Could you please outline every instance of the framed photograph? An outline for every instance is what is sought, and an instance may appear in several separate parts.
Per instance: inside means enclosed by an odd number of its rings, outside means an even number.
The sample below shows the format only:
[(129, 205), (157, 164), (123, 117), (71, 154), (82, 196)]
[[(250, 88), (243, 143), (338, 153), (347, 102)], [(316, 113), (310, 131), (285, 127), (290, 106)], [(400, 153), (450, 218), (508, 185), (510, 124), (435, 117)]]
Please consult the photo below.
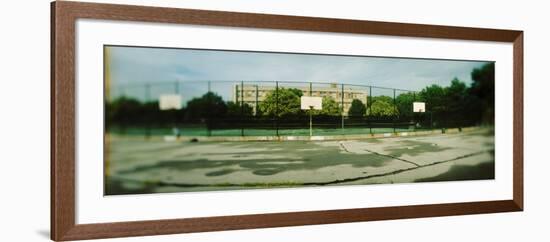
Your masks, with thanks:
[(518, 211), (523, 211), (523, 31), (245, 13), (73, 2), (52, 2), (51, 137), (51, 239), (58, 241), (351, 222)]

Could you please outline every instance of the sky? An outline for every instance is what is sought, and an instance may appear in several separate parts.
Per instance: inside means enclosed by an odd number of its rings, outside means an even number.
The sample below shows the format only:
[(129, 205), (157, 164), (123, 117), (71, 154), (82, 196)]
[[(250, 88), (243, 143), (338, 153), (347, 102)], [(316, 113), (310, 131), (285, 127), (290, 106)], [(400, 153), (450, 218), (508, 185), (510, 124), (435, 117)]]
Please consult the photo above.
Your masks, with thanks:
[[(109, 46), (111, 83), (112, 88), (129, 84), (134, 85), (162, 83), (179, 81), (183, 83), (188, 82), (191, 88), (191, 82), (212, 80), (259, 81), (284, 81), (323, 82), (378, 86), (418, 91), (429, 85), (436, 84), (447, 87), (455, 77), (469, 85), (471, 81), (470, 72), (488, 62), (476, 61), (445, 60), (354, 56), (344, 56), (305, 54), (207, 50), (111, 46)], [(231, 95), (226, 93), (222, 96)]]

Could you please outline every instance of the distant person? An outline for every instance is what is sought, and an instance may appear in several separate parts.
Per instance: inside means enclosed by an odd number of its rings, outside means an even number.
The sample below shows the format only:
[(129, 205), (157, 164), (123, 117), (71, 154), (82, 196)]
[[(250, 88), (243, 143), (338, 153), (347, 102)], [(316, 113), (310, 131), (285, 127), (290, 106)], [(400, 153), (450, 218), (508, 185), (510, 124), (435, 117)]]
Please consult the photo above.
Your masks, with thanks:
[(180, 136), (180, 132), (179, 128), (175, 127), (172, 129), (174, 136), (176, 136), (178, 139)]

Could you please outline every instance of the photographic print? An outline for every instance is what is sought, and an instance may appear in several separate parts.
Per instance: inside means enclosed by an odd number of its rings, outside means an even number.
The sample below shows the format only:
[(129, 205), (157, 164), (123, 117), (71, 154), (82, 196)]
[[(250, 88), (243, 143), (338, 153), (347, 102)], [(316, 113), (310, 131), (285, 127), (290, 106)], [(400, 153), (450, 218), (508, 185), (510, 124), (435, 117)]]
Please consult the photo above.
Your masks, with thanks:
[(495, 106), (494, 72), (495, 62), (488, 60), (458, 60), (365, 56), (170, 48), (105, 45), (104, 50), (104, 126), (105, 130), (104, 195), (110, 195), (278, 188), (291, 188), (427, 182), (461, 182), (471, 180), (491, 180), (495, 178), (494, 140)]

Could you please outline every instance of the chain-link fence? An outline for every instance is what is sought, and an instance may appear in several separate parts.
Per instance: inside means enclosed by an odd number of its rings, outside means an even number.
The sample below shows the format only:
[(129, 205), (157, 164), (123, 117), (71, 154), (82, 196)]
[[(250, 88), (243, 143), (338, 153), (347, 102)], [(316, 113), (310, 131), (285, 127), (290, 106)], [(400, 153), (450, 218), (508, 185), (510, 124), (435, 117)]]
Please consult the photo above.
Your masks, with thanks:
[[(309, 112), (311, 111), (313, 135), (317, 136), (406, 132), (422, 129), (461, 127), (469, 123), (457, 120), (444, 120), (430, 112), (430, 104), (426, 103), (427, 111), (422, 113), (413, 113), (413, 102), (423, 101), (418, 92), (400, 89), (351, 84), (311, 82), (253, 81), (175, 81), (111, 86), (107, 89), (105, 115), (107, 132), (128, 135), (232, 136), (310, 136)], [(163, 110), (159, 109), (159, 97), (170, 94), (181, 97), (181, 109)], [(302, 95), (322, 98), (322, 110), (300, 110), (300, 99)]]

